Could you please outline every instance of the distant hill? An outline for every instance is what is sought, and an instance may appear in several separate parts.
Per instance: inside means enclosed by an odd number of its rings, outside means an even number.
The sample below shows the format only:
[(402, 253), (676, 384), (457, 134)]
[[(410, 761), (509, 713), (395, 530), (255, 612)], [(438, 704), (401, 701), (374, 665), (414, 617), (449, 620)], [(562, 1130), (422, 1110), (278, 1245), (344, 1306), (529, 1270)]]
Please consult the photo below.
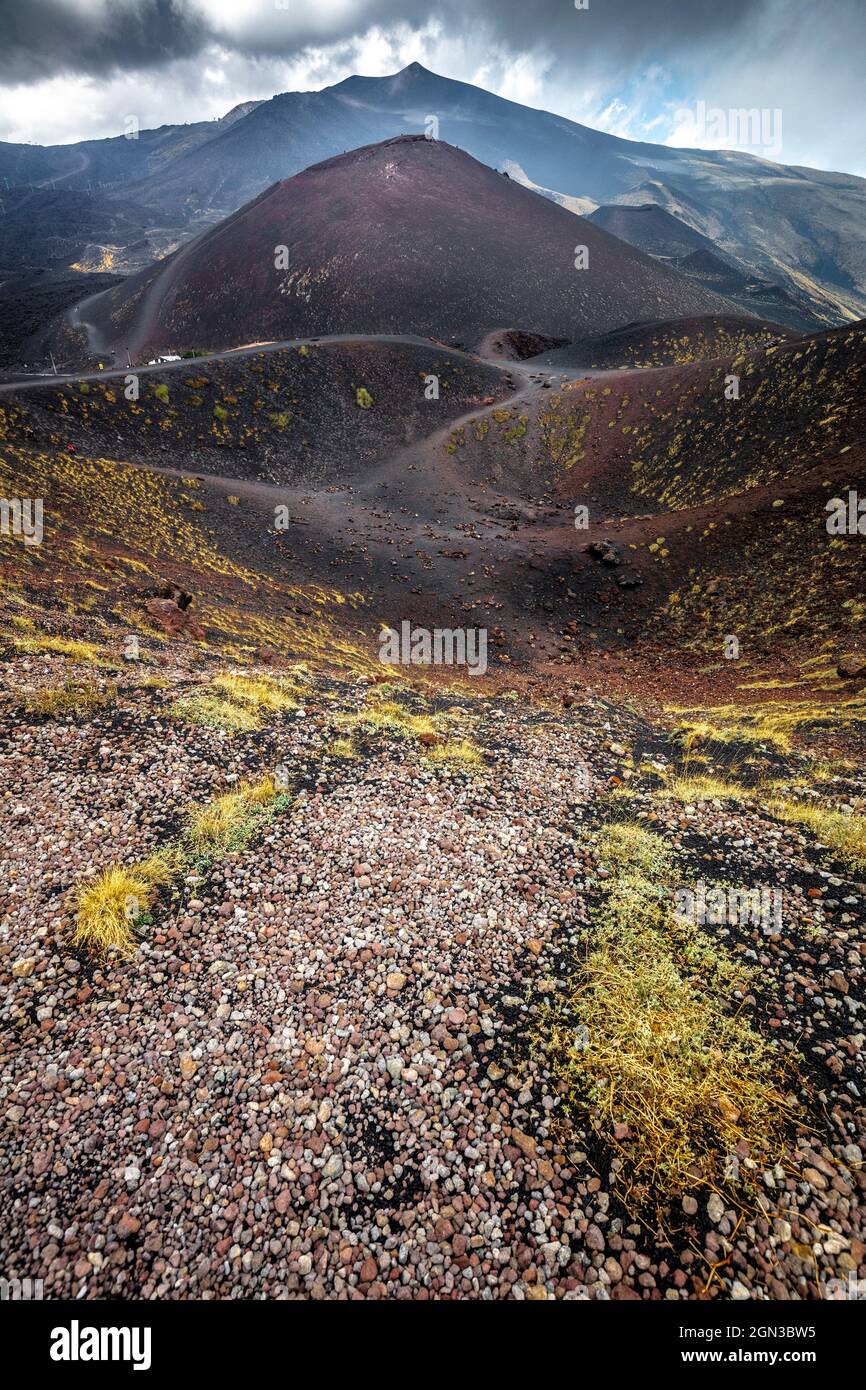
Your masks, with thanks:
[[(588, 219), (635, 247), (666, 262), (710, 289), (724, 295), (750, 314), (758, 314), (799, 332), (813, 332), (822, 327), (821, 318), (803, 302), (802, 296), (796, 298), (775, 281), (763, 278), (733, 256), (726, 253), (681, 217), (656, 203), (607, 204), (589, 214)], [(695, 215), (685, 207), (681, 210), (687, 216)]]
[(167, 250), (187, 233), (218, 222), (276, 182), (343, 152), (400, 135), (425, 132), (429, 115), (436, 115), (439, 136), (496, 169), (504, 170), (575, 211), (595, 205), (656, 203), (743, 264), (754, 277), (777, 283), (798, 303), (830, 324), (866, 315), (866, 179), (788, 166), (739, 151), (690, 150), (627, 140), (504, 99), (475, 86), (443, 78), (414, 63), (400, 72), (380, 79), (355, 76), (319, 92), (286, 92), (266, 101), (240, 104), (220, 120), (136, 132), (136, 136), (51, 147), (0, 144), (0, 185), (57, 180), (66, 188), (130, 200), (145, 207), (153, 244)]
[(699, 250), (715, 252), (715, 243), (654, 202), (636, 205), (605, 205), (588, 214), (588, 220), (648, 254), (663, 257), (686, 256)]
[[(731, 310), (724, 300), (445, 143), (414, 136), (367, 147), (322, 163), (272, 188), (252, 203), (145, 274), (129, 280), (87, 309), (106, 347), (150, 355), (157, 350), (216, 349), (244, 342), (338, 333), (415, 333), (470, 347), (502, 324), (561, 338), (608, 330), (639, 317), (666, 318)], [(575, 269), (576, 247), (587, 246), (588, 268)], [(275, 266), (277, 247), (288, 247), (289, 268)]]
[[(81, 259), (89, 246), (101, 264), (89, 264), (88, 269), (111, 270), (114, 263), (114, 247), (144, 242), (148, 222), (143, 209), (126, 200), (109, 200), (86, 193), (62, 188), (18, 189), (0, 199), (0, 267), (68, 268)], [(100, 246), (105, 246), (105, 257), (95, 251)]]
[[(145, 210), (147, 237), (161, 255), (192, 234), (221, 220), (273, 184), (325, 159), (399, 135), (424, 132), (434, 114), (441, 138), (581, 214), (592, 204), (658, 204), (746, 267), (746, 273), (776, 284), (827, 325), (866, 315), (866, 179), (785, 165), (733, 150), (689, 150), (622, 139), (433, 73), (416, 63), (384, 79), (355, 76), (319, 92), (285, 92), (266, 101), (243, 102), (219, 120), (177, 125), (63, 146), (0, 145), (0, 197), (8, 186), (49, 183), (111, 199), (131, 200)], [(140, 268), (144, 261), (129, 257), (125, 268)]]

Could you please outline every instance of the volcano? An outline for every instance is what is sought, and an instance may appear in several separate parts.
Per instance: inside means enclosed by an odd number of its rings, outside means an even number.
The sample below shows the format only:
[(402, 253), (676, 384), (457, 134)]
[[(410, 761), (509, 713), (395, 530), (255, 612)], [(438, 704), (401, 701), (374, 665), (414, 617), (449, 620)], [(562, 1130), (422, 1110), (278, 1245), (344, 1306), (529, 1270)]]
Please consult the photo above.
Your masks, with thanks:
[(246, 341), (287, 340), (312, 334), (415, 334), (470, 347), (502, 324), (566, 339), (605, 332), (631, 321), (731, 311), (726, 300), (448, 144), (418, 136), (403, 136), (330, 159), (278, 184), (176, 253), (88, 305), (87, 314), (103, 350), (127, 348), (140, 358), (162, 350), (219, 349)]

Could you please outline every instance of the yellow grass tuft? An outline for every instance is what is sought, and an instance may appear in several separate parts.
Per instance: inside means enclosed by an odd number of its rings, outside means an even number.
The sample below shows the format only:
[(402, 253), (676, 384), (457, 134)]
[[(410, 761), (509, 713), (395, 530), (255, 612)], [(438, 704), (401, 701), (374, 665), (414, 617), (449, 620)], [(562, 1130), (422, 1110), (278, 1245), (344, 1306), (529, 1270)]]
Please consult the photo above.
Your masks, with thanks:
[(209, 685), (227, 699), (244, 707), (257, 711), (276, 711), (297, 707), (297, 702), (288, 686), (269, 677), (248, 677), (227, 673), (215, 676)]
[(697, 776), (674, 779), (658, 792), (659, 797), (671, 797), (688, 804), (698, 804), (703, 801), (732, 799), (742, 801), (758, 801), (772, 815), (781, 820), (807, 828), (820, 843), (836, 853), (842, 861), (859, 871), (866, 869), (866, 816), (838, 811), (821, 803), (792, 799), (786, 795), (770, 794), (772, 782), (751, 791), (739, 784), (708, 776)]
[(866, 871), (866, 816), (845, 813), (806, 801), (792, 801), (779, 798), (771, 801), (768, 808), (779, 819), (807, 827), (819, 842), (835, 852), (842, 861), (859, 871)]
[(331, 742), (326, 751), (330, 756), (349, 759), (356, 756), (356, 750), (352, 741), (350, 738), (336, 738)]
[[(599, 859), (612, 874), (587, 957), (565, 1003), (544, 1007), (535, 1034), (535, 1048), (542, 1050), (572, 1111), (582, 1113), (602, 1139), (617, 1149), (622, 1160), (619, 1181), (626, 1204), (639, 1208), (650, 1201), (660, 1208), (675, 1194), (700, 1185), (717, 1188), (732, 1180), (727, 1162), (744, 1140), (757, 1164), (778, 1150), (788, 1104), (776, 1081), (784, 1066), (776, 1049), (737, 1013), (733, 991), (747, 984), (747, 973), (703, 931), (675, 916), (673, 894), (677, 879), (675, 857), (661, 838), (632, 823), (606, 826), (599, 840)], [(614, 1126), (628, 1124), (629, 1139), (617, 1141)]]
[(262, 717), (266, 714), (297, 707), (293, 686), (288, 681), (278, 681), (269, 677), (254, 677), (231, 673), (222, 673), (214, 678), (204, 690), (176, 701), (171, 710), (175, 717), (187, 722), (209, 727), (218, 727), (230, 732), (258, 730), (262, 723)]
[(100, 661), (101, 656), (99, 647), (89, 642), (44, 634), (37, 634), (15, 639), (18, 649), (29, 654), (45, 653), (61, 655), (84, 664), (93, 664)]
[(80, 718), (85, 718), (114, 702), (117, 696), (117, 687), (110, 683), (102, 690), (93, 680), (68, 680), (59, 686), (45, 687), (26, 699), (26, 708), (32, 715), (53, 718), (69, 715)]
[(256, 714), (228, 700), (203, 692), (176, 700), (171, 708), (171, 715), (180, 721), (203, 727), (220, 728), (229, 732), (254, 731), (260, 727), (260, 721)]
[(837, 731), (866, 722), (866, 701), (860, 694), (828, 702), (817, 699), (800, 700), (783, 703), (768, 702), (752, 705), (731, 704), (702, 710), (668, 707), (668, 713), (687, 716), (677, 727), (676, 731), (687, 752), (702, 742), (765, 744), (784, 752), (790, 751), (794, 737), (807, 735), (810, 730), (830, 729)]
[(450, 766), (470, 768), (483, 766), (483, 758), (479, 749), (468, 739), (445, 741), (424, 749), (423, 756), (431, 762)]
[(395, 701), (375, 699), (370, 701), (358, 712), (339, 716), (336, 722), (342, 728), (360, 727), (375, 732), (379, 731), (409, 739), (427, 735), (440, 735), (442, 716), (435, 718), (426, 714), (413, 714)]
[(116, 865), (105, 870), (93, 880), (79, 888), (76, 895), (76, 925), (70, 939), (71, 947), (85, 950), (93, 959), (102, 960), (112, 949), (124, 956), (132, 956), (137, 946), (136, 924), (147, 912), (153, 902), (157, 888), (170, 884), (177, 869), (171, 855), (157, 853), (131, 867)]
[(613, 873), (620, 873), (627, 869), (639, 872), (649, 877), (665, 877), (671, 872), (672, 856), (663, 839), (633, 822), (625, 821), (608, 824), (599, 836), (598, 855), (600, 865)]
[(757, 797), (757, 792), (751, 792), (740, 784), (708, 775), (674, 778), (657, 792), (660, 797), (668, 797), (687, 804), (696, 804), (711, 800), (749, 800)]
[(257, 783), (242, 783), (235, 790), (225, 793), (203, 807), (192, 809), (188, 814), (184, 843), (197, 859), (210, 860), (222, 854), (243, 849), (257, 831), (272, 818), (279, 792), (273, 777), (267, 776)]

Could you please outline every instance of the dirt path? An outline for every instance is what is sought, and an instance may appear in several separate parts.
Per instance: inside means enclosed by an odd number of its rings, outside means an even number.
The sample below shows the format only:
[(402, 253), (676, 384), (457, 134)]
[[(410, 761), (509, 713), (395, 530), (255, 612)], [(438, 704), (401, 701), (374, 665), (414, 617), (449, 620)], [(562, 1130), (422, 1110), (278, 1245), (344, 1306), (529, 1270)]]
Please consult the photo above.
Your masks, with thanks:
[[(466, 358), (476, 363), (478, 359), (472, 354), (450, 346), (435, 339), (408, 334), (362, 334), (353, 333), (299, 338), (230, 349), (193, 359), (184, 357), (177, 362), (115, 367), (103, 371), (68, 373), (55, 375), (47, 373), (40, 377), (30, 375), (0, 384), (0, 394), (9, 394), (25, 387), (41, 384), (63, 385), (73, 383), (106, 381), (124, 377), (131, 371), (138, 375), (169, 372), (176, 370), (189, 371), (194, 360), (203, 364), (220, 361), (255, 356), (262, 353), (273, 353), (302, 346), (325, 345), (336, 343), (362, 344), (376, 342), (438, 348), (458, 357)], [(81, 310), (108, 291), (102, 291), (74, 305), (69, 314), (77, 314), (73, 326), (82, 328), (87, 331), (92, 350), (110, 355), (110, 349), (104, 348), (95, 325), (84, 318)], [(496, 368), (498, 364), (485, 362), (486, 366)]]

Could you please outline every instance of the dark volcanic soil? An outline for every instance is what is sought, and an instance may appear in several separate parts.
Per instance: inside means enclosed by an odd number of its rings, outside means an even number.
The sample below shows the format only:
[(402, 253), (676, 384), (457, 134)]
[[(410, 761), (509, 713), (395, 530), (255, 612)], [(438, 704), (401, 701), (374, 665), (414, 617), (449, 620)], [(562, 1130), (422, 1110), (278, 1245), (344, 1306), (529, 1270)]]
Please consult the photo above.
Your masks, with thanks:
[(126, 373), (54, 385), (51, 381), (5, 396), (21, 414), (20, 426), (31, 444), (73, 442), (77, 447), (135, 461), (207, 473), (316, 487), (362, 481), (376, 464), (463, 413), (513, 393), (506, 371), (430, 342), (360, 339), (353, 341), (312, 341), (279, 350), (241, 352), (218, 359), (194, 359), (163, 369), (141, 371), (137, 399), (126, 399)]
[[(0, 1264), (9, 1277), (42, 1278), (47, 1298), (819, 1299), (865, 1275), (862, 1075), (865, 883), (840, 834), (863, 823), (864, 678), (838, 674), (838, 650), (862, 651), (862, 537), (827, 535), (826, 498), (866, 489), (863, 327), (677, 366), (602, 372), (563, 383), (533, 361), (496, 366), (421, 340), (314, 342), (139, 372), (139, 400), (126, 401), (124, 373), (0, 392), (0, 493), (45, 501), (42, 544), (2, 534), (4, 627), (0, 638), (1, 1020), (9, 1037), (2, 1089)], [(769, 1057), (785, 1118), (771, 1147), (712, 1153), (686, 1190), (635, 1190), (626, 1165), (643, 1124), (601, 1111), (589, 1080), (563, 1083), (551, 1017), (575, 1037), (586, 970), (611, 882), (598, 831), (628, 822), (659, 836), (683, 880), (779, 887), (785, 930), (778, 939), (743, 923), (706, 927), (679, 967), (698, 1006), (734, 1013)], [(95, 960), (71, 942), (79, 887), (173, 845), (208, 802), (288, 767), (292, 786), (248, 836), (186, 866), (137, 921), (134, 954)], [(488, 630), (488, 674), (382, 666), (377, 631), (406, 622)], [(735, 976), (719, 1006), (708, 952)], [(670, 951), (667, 926), (645, 947), (651, 960)], [(72, 687), (94, 704), (43, 705)], [(722, 657), (728, 633), (742, 642), (738, 662)], [(720, 389), (732, 371), (742, 381), (739, 401)], [(138, 636), (140, 660), (125, 660), (128, 634)], [(439, 400), (423, 396), (430, 373), (439, 377)], [(678, 1031), (665, 1055), (681, 1066)]]

